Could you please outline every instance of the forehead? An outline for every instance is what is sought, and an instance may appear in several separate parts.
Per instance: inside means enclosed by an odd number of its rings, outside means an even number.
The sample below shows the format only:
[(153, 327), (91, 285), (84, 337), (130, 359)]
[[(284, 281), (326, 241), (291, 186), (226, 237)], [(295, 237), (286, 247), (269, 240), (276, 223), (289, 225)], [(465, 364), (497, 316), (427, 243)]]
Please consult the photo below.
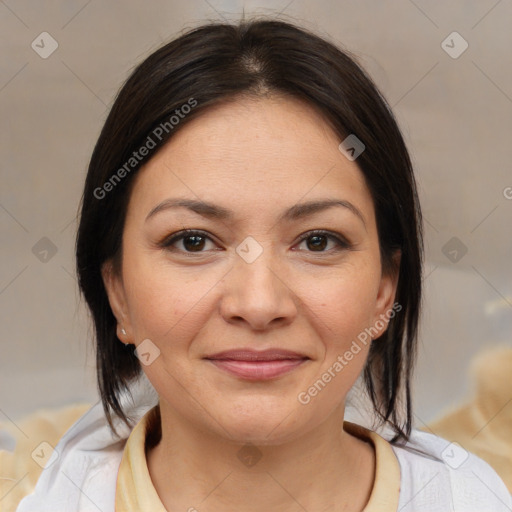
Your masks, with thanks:
[(372, 208), (370, 196), (362, 173), (356, 163), (348, 160), (339, 150), (340, 138), (314, 108), (296, 99), (280, 96), (274, 97), (238, 99), (210, 108), (181, 128), (170, 140), (138, 173), (133, 191), (137, 203), (153, 203), (171, 196), (198, 198), (227, 206), (231, 209), (238, 207), (245, 209), (275, 206), (319, 198), (334, 197), (355, 200), (362, 209)]
[(311, 106), (297, 99), (281, 96), (259, 98), (242, 98), (211, 107), (189, 123), (170, 140), (167, 150), (175, 151), (183, 158), (189, 157), (195, 161), (203, 159), (213, 162), (220, 159), (224, 162), (252, 163), (251, 167), (258, 163), (251, 160), (252, 156), (259, 154), (261, 159), (260, 171), (264, 172), (265, 167), (276, 169), (282, 161), (309, 164), (310, 160), (318, 157), (319, 152), (323, 153), (323, 161), (333, 157), (338, 158), (338, 138), (320, 114)]

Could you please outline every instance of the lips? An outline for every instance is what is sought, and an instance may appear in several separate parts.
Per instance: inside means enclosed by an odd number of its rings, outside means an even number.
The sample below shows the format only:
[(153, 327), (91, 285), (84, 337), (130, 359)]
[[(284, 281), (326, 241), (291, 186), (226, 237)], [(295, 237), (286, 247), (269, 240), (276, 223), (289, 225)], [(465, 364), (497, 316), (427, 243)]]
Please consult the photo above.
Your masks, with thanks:
[(299, 367), (310, 358), (302, 354), (282, 349), (273, 349), (262, 351), (256, 351), (249, 349), (237, 349), (221, 352), (205, 358), (208, 360), (217, 368), (232, 375), (245, 380), (266, 380), (276, 378), (288, 373)]
[(302, 354), (282, 349), (271, 349), (263, 351), (257, 351), (250, 349), (236, 349), (225, 351), (206, 357), (206, 359), (213, 360), (223, 360), (246, 361), (250, 362), (267, 361), (294, 360), (308, 359), (308, 357)]

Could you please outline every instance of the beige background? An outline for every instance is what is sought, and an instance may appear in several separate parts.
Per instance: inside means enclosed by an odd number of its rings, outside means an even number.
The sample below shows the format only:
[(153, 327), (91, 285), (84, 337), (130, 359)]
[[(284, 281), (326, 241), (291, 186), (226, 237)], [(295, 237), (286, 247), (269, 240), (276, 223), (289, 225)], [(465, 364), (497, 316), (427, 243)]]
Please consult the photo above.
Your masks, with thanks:
[[(35, 2), (6, 0), (0, 3), (0, 101), (2, 133), (0, 144), (1, 187), (0, 192), (1, 265), (0, 272), (1, 349), (0, 354), (0, 420), (15, 419), (39, 407), (58, 406), (77, 401), (97, 401), (90, 325), (84, 307), (78, 299), (73, 256), (77, 209), (89, 156), (115, 94), (133, 66), (155, 48), (183, 30), (208, 20), (237, 20), (244, 8), (247, 15), (277, 13), (331, 38), (356, 54), (393, 106), (415, 163), (426, 222), (427, 263), (425, 274), (426, 296), (415, 390), (417, 426), (429, 421), (452, 404), (462, 401), (470, 391), (466, 374), (470, 358), (483, 348), (501, 343), (512, 346), (512, 228), (511, 120), (512, 116), (512, 3), (508, 1), (453, 1), (449, 2), (296, 0), (255, 2), (206, 0), (145, 2), (84, 0)], [(44, 31), (57, 41), (58, 49), (44, 60), (30, 45)], [(444, 50), (441, 43), (455, 30), (470, 46), (456, 59)], [(468, 251), (457, 263), (444, 246), (454, 236)], [(447, 41), (452, 53), (460, 51), (463, 40), (451, 37)], [(40, 250), (55, 247), (45, 256)]]

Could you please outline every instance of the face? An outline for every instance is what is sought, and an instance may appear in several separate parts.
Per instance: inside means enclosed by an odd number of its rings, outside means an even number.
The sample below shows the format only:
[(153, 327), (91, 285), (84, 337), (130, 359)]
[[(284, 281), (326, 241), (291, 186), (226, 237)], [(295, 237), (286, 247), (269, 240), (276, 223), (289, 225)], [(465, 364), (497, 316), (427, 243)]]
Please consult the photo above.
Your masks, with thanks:
[[(361, 333), (371, 327), (375, 338), (385, 330), (396, 288), (395, 278), (382, 273), (373, 201), (356, 161), (350, 161), (337, 149), (341, 141), (312, 108), (296, 100), (276, 97), (254, 100), (240, 100), (215, 107), (182, 128), (138, 173), (131, 193), (123, 236), (123, 256), (120, 274), (112, 273), (108, 264), (103, 267), (103, 277), (118, 326), (119, 339), (141, 347), (149, 364), (140, 364), (169, 412), (201, 430), (225, 437), (264, 444), (284, 442), (315, 429), (344, 404), (346, 394), (364, 367), (371, 340), (362, 343)], [(277, 349), (293, 352), (296, 359), (262, 362), (211, 360), (219, 352), (238, 349), (258, 351)]]

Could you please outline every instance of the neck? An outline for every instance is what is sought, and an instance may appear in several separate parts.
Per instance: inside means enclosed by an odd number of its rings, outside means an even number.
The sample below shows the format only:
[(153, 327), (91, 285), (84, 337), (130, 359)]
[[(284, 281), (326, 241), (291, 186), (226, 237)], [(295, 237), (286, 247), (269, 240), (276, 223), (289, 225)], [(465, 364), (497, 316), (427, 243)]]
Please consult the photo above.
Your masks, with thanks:
[(154, 438), (152, 448), (150, 439), (147, 451), (148, 468), (157, 493), (167, 510), (194, 510), (195, 506), (203, 512), (242, 510), (252, 512), (272, 510), (288, 511), (305, 510), (363, 510), (370, 497), (375, 475), (375, 457), (372, 445), (349, 434), (342, 429), (344, 407), (337, 408), (325, 422), (313, 430), (290, 441), (271, 445), (234, 442), (226, 437), (221, 437), (211, 431), (199, 430), (161, 400), (160, 409), (162, 435), (160, 441)]

